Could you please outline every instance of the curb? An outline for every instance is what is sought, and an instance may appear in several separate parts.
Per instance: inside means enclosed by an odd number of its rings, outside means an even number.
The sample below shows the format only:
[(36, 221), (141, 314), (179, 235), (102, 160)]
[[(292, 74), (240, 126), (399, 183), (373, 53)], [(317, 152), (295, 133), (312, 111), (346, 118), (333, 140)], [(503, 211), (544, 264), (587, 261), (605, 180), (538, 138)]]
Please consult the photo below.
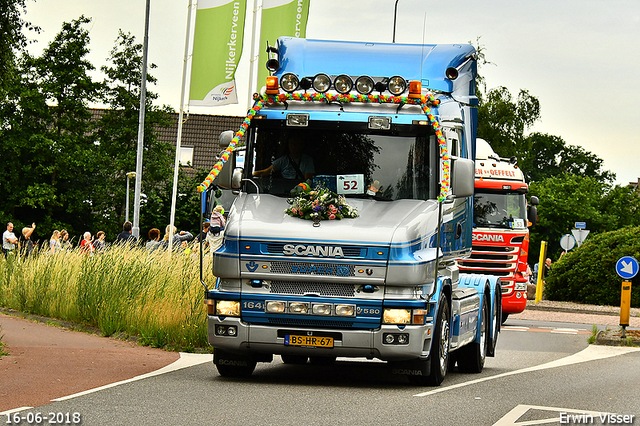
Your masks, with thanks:
[(619, 316), (619, 313), (613, 312), (599, 311), (584, 309), (576, 309), (557, 307), (543, 306), (532, 304), (527, 303), (526, 310), (530, 310), (547, 311), (568, 313), (585, 314), (599, 315), (608, 316)]
[(621, 331), (602, 330), (597, 333), (596, 338), (594, 344), (598, 345), (615, 346), (640, 346), (640, 333), (636, 332), (635, 333), (630, 330), (627, 330), (627, 337), (622, 339), (621, 335)]

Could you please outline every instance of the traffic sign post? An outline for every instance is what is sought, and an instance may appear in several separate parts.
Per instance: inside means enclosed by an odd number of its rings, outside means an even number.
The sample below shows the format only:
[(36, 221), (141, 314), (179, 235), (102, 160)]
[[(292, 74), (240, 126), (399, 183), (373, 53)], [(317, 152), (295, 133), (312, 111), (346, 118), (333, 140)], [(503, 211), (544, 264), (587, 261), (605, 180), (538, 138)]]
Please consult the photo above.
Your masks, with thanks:
[(626, 327), (629, 326), (630, 314), (631, 289), (632, 285), (630, 280), (637, 275), (639, 268), (638, 260), (631, 256), (624, 256), (617, 261), (616, 266), (616, 273), (623, 279), (621, 291), (620, 327), (622, 325), (622, 338), (626, 338)]
[(540, 254), (539, 259), (537, 281), (536, 286), (536, 290), (535, 303), (537, 303), (542, 299), (543, 291), (543, 282), (544, 284), (543, 277), (544, 273), (545, 263), (547, 248), (547, 241), (541, 241)]
[(561, 237), (560, 242), (560, 246), (567, 252), (574, 248), (576, 244), (576, 239), (570, 234), (565, 234)]

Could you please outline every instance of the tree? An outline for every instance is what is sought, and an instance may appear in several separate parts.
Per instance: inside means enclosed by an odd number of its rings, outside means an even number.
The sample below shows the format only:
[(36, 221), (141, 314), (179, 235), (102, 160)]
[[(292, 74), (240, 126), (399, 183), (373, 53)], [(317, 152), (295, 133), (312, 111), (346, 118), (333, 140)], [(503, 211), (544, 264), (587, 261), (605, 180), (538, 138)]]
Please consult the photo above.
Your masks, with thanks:
[[(107, 59), (111, 65), (100, 68), (106, 76), (104, 100), (110, 107), (97, 123), (96, 137), (99, 143), (98, 167), (96, 173), (100, 178), (94, 187), (92, 197), (97, 213), (96, 223), (111, 236), (120, 231), (125, 218), (126, 190), (125, 185), (127, 172), (136, 171), (136, 160), (140, 101), (140, 85), (142, 65), (142, 45), (135, 43), (135, 38), (129, 33), (125, 33), (120, 30), (113, 49)], [(142, 191), (146, 197), (146, 203), (152, 200), (153, 210), (141, 209), (141, 236), (156, 224), (155, 214), (170, 211), (158, 205), (154, 201), (162, 198), (172, 174), (173, 151), (171, 144), (159, 142), (155, 129), (170, 125), (170, 107), (160, 108), (152, 105), (152, 101), (158, 98), (156, 93), (146, 91), (142, 185)], [(156, 80), (152, 75), (147, 74), (147, 83), (155, 84)], [(156, 64), (150, 64), (149, 68), (154, 69)]]
[(506, 87), (499, 87), (490, 90), (482, 96), (482, 102), (478, 109), (478, 136), (488, 141), (496, 153), (503, 157), (517, 156), (522, 150), (526, 130), (540, 118), (540, 108), (538, 99), (525, 90), (521, 89), (515, 102)]
[(17, 54), (23, 50), (27, 43), (26, 35), (21, 31), (24, 29), (31, 30), (36, 32), (40, 31), (38, 27), (33, 26), (22, 18), (23, 14), (26, 10), (25, 0), (0, 0), (0, 33), (0, 93), (3, 97), (8, 87), (11, 80), (16, 77), (16, 68)]
[(19, 79), (11, 83), (7, 104), (3, 108), (3, 117), (8, 123), (3, 134), (3, 144), (11, 159), (5, 166), (0, 181), (0, 188), (7, 196), (7, 206), (12, 217), (19, 217), (26, 223), (37, 222), (46, 226), (38, 228), (47, 233), (51, 228), (64, 226), (76, 231), (85, 230), (91, 223), (91, 206), (88, 196), (94, 177), (92, 159), (93, 141), (90, 135), (91, 125), (88, 103), (97, 99), (102, 86), (93, 81), (89, 74), (95, 68), (85, 58), (88, 53), (89, 35), (87, 30), (82, 27), (91, 21), (83, 16), (77, 20), (63, 24), (62, 29), (39, 57), (33, 57), (24, 52), (19, 62)]

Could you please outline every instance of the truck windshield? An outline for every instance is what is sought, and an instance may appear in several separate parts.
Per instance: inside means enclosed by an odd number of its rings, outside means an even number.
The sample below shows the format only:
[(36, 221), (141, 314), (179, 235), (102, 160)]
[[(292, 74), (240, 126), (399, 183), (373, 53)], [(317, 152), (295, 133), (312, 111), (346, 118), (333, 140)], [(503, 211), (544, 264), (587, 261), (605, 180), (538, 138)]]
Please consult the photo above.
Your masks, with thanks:
[[(285, 196), (290, 196), (290, 192), (298, 183), (306, 181), (313, 187), (321, 185), (347, 197), (371, 197), (379, 200), (416, 199), (424, 200), (435, 197), (438, 168), (435, 156), (436, 139), (429, 126), (410, 126), (414, 130), (402, 132), (399, 125), (393, 135), (372, 133), (361, 129), (351, 132), (344, 128), (350, 124), (343, 125), (339, 130), (331, 129), (308, 129), (303, 130), (259, 129), (254, 135), (254, 142), (245, 161), (245, 170), (257, 184), (261, 193)], [(247, 185), (247, 190), (251, 191), (251, 185)]]
[(474, 226), (515, 229), (523, 229), (527, 227), (526, 206), (526, 202), (525, 195), (520, 193), (484, 192), (476, 190), (474, 198)]

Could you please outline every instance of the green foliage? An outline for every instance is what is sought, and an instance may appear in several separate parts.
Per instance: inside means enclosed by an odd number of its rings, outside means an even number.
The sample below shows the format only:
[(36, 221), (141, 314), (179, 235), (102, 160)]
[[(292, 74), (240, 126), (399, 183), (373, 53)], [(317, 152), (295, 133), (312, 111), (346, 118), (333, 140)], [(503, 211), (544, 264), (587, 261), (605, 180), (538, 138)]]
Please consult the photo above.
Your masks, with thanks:
[[(546, 297), (552, 300), (570, 301), (589, 304), (620, 306), (621, 286), (622, 279), (615, 273), (615, 265), (618, 259), (627, 255), (640, 258), (640, 227), (636, 226), (590, 236), (580, 247), (570, 251), (553, 264), (552, 271), (547, 278), (544, 290)], [(640, 307), (640, 286), (635, 278), (632, 286), (631, 307)]]

